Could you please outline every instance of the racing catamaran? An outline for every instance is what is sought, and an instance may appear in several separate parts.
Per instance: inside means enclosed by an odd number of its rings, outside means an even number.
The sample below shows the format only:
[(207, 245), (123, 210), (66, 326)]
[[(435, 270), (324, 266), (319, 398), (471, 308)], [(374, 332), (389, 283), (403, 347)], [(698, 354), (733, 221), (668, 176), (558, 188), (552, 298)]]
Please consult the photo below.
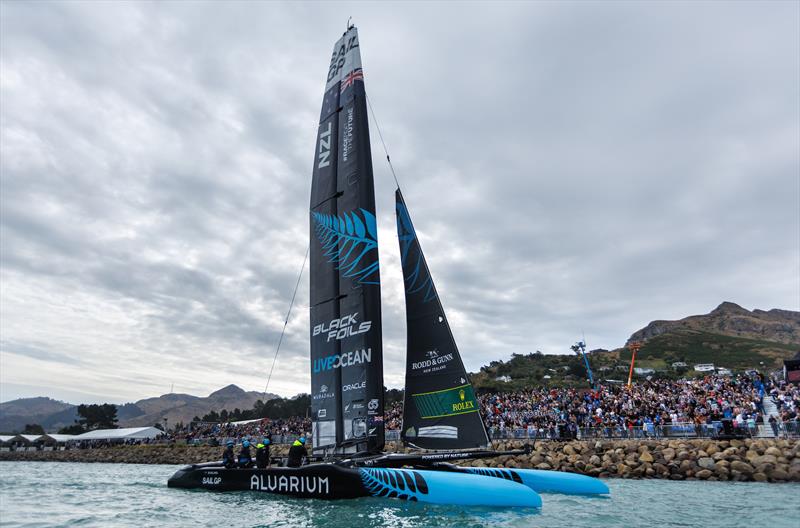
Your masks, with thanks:
[(357, 29), (351, 25), (334, 47), (325, 87), (314, 158), (310, 206), (310, 357), (311, 361), (312, 463), (301, 467), (224, 468), (219, 461), (188, 466), (175, 473), (168, 483), (170, 487), (260, 491), (309, 498), (338, 499), (372, 496), (436, 503), (491, 506), (541, 507), (540, 491), (588, 494), (609, 492), (604, 483), (591, 477), (550, 471), (457, 467), (449, 461), (520, 454), (525, 451), (493, 451), (479, 411), (479, 405), (460, 356), (400, 189), (396, 191), (397, 226), (405, 286), (407, 329), (407, 359), (402, 441), (408, 446), (436, 451), (407, 454), (384, 454), (384, 401), (378, 237), (366, 97)]

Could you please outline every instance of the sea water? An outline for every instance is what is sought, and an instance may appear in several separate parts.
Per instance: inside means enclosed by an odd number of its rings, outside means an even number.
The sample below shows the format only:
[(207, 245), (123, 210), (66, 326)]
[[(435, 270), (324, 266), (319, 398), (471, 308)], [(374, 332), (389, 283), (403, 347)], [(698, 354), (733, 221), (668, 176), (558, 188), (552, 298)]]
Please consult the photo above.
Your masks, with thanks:
[(611, 492), (609, 497), (579, 497), (544, 493), (542, 510), (507, 509), (446, 506), (372, 498), (332, 501), (294, 499), (253, 492), (230, 492), (224, 493), (166, 488), (167, 479), (181, 466), (29, 462), (0, 462), (0, 527), (47, 527), (54, 526), (123, 527), (163, 526), (168, 527), (301, 527), (352, 528), (379, 526), (402, 527), (570, 527), (633, 527), (642, 526), (800, 528), (800, 484), (731, 483), (693, 481), (631, 480), (607, 479)]

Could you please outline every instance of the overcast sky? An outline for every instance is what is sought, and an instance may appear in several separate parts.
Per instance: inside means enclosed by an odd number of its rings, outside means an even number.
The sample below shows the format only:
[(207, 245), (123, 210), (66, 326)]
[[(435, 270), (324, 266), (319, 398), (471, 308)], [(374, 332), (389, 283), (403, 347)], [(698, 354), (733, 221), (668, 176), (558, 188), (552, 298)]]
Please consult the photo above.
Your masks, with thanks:
[[(623, 2), (412, 4), (113, 2), (63, 3), (4, 1), (0, 4), (0, 169), (0, 400), (41, 394), (73, 402), (130, 401), (174, 390), (203, 396), (228, 383), (262, 391), (308, 240), (308, 205), (315, 134), (331, 49), (351, 15), (359, 28), (366, 85), (459, 347), (469, 370), (516, 352), (566, 353), (584, 331), (589, 348), (617, 348), (648, 321), (705, 313), (727, 299), (748, 308), (800, 308), (800, 2)], [(394, 185), (372, 125), (383, 292), (386, 384), (403, 386), (405, 322), (394, 214)], [(308, 390), (308, 278), (305, 274), (269, 390), (284, 396)]]

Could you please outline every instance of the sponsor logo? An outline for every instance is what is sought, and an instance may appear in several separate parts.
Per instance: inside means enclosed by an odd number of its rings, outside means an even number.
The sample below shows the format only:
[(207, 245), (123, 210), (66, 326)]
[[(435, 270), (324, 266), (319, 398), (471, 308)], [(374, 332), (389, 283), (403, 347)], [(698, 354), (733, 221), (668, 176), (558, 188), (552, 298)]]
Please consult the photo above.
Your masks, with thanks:
[(330, 166), (331, 142), (332, 124), (329, 120), (327, 124), (327, 129), (319, 133), (318, 154), (319, 159), (318, 166), (319, 169)]
[(458, 393), (460, 401), (452, 404), (452, 408), (453, 412), (463, 411), (473, 409), (475, 408), (474, 404), (475, 402), (471, 400), (465, 401), (465, 392), (463, 388)]
[(358, 313), (356, 313), (347, 315), (343, 317), (331, 320), (328, 324), (321, 324), (315, 325), (312, 332), (312, 336), (316, 336), (322, 334), (327, 334), (327, 343), (333, 339), (338, 340), (370, 331), (371, 325), (371, 321), (365, 321), (360, 323), (356, 320)]
[(215, 486), (221, 483), (223, 478), (219, 477), (203, 477), (202, 480), (202, 484), (205, 485), (210, 485)]
[(368, 348), (342, 354), (337, 354), (314, 360), (313, 365), (313, 372), (317, 373), (338, 368), (367, 363), (371, 363), (371, 348)]
[(437, 418), (446, 416), (473, 412), (477, 412), (478, 408), (473, 389), (471, 385), (465, 385), (428, 393), (412, 394), (413, 400), (422, 419), (430, 418)]
[(342, 140), (342, 157), (344, 162), (347, 162), (350, 154), (353, 148), (353, 137), (354, 107), (348, 107)]
[(433, 350), (424, 352), (428, 359), (421, 361), (412, 363), (412, 370), (422, 370), (423, 373), (433, 372), (444, 369), (449, 362), (453, 360), (454, 357), (452, 353), (445, 354), (441, 355), (438, 350)]
[(365, 407), (363, 403), (359, 402), (354, 402), (352, 403), (352, 407), (355, 411), (355, 409), (364, 409)]
[(379, 400), (377, 399), (371, 399), (368, 404), (368, 408), (370, 411), (374, 411), (378, 409), (379, 405)]
[(327, 399), (332, 398), (335, 396), (332, 392), (328, 392), (329, 390), (327, 385), (323, 384), (320, 388), (320, 392), (314, 395), (312, 399), (316, 401), (317, 400)]
[(332, 54), (327, 81), (328, 82), (334, 79), (334, 78), (344, 66), (346, 54), (354, 49), (359, 47), (357, 36), (353, 35), (337, 49), (334, 50)]
[[(346, 384), (342, 386), (342, 391), (345, 392), (353, 390), (364, 389), (366, 385), (365, 381), (359, 382), (361, 383)], [(348, 405), (345, 409), (349, 408), (349, 403)]]
[(318, 413), (318, 418), (325, 418), (327, 414), (327, 410), (325, 409), (319, 409), (317, 415)]
[(270, 475), (252, 475), (250, 481), (250, 489), (260, 491), (296, 493), (303, 493), (328, 495), (330, 491), (329, 477), (300, 476)]
[(366, 436), (367, 432), (367, 427), (366, 422), (364, 417), (358, 417), (351, 420), (351, 438), (358, 438)]

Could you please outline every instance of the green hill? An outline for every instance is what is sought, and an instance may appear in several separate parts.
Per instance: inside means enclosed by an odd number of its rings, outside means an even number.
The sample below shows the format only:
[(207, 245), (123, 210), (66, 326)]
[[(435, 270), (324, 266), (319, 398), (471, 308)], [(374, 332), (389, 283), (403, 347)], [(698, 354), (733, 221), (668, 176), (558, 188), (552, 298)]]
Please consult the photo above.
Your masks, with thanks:
[[(636, 341), (643, 344), (637, 355), (636, 367), (655, 369), (654, 376), (673, 378), (703, 374), (693, 371), (693, 365), (704, 363), (737, 371), (752, 369), (768, 372), (781, 368), (783, 360), (793, 357), (800, 349), (800, 312), (781, 310), (747, 310), (733, 303), (725, 302), (708, 314), (691, 316), (675, 321), (658, 320), (633, 333), (627, 344)], [(574, 355), (547, 355), (535, 353), (526, 355), (514, 354), (509, 361), (494, 361), (472, 376), (472, 381), (479, 390), (514, 390), (539, 386), (588, 386), (582, 360)], [(590, 362), (596, 379), (627, 380), (631, 357), (630, 349), (623, 347), (612, 351), (598, 350), (589, 353)], [(673, 363), (687, 363), (687, 368), (674, 368)]]

